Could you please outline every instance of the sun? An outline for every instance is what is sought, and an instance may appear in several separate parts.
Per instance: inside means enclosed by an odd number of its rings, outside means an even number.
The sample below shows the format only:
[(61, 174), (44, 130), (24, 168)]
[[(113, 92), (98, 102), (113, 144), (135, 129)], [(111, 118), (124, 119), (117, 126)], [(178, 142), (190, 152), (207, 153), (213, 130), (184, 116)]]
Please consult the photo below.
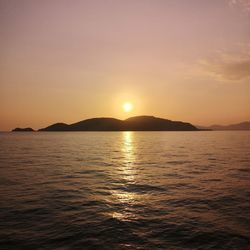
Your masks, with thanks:
[(125, 102), (123, 105), (123, 110), (126, 112), (130, 112), (133, 108), (133, 107), (132, 103), (128, 102)]

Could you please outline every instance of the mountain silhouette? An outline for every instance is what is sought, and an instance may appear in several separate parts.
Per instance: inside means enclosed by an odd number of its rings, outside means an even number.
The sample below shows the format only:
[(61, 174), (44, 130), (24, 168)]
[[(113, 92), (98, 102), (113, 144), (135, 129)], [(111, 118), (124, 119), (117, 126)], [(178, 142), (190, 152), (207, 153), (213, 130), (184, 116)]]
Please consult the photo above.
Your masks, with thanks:
[(135, 116), (137, 117), (132, 117), (125, 120), (121, 120), (113, 118), (94, 118), (85, 120), (75, 123), (69, 125), (64, 123), (56, 123), (45, 128), (40, 129), (37, 131), (197, 131), (198, 129), (194, 126), (192, 124), (179, 121), (173, 121), (165, 119), (152, 116)]

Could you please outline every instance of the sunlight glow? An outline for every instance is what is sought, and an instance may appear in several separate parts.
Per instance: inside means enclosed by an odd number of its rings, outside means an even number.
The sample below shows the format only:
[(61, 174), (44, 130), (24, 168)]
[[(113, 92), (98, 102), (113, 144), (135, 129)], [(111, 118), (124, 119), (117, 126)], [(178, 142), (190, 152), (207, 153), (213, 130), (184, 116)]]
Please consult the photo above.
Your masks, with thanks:
[(133, 109), (133, 105), (129, 102), (127, 102), (123, 104), (123, 109), (125, 112), (129, 112)]

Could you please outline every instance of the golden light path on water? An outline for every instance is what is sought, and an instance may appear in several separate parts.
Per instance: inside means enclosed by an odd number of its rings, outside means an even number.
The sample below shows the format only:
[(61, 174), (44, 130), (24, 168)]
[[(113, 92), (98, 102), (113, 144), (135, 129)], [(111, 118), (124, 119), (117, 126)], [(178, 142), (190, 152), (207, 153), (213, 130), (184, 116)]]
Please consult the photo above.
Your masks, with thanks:
[(123, 142), (121, 150), (123, 155), (123, 165), (122, 163), (123, 178), (129, 182), (133, 182), (135, 179), (136, 170), (134, 166), (135, 158), (136, 158), (135, 154), (135, 150), (133, 136), (134, 136), (133, 132), (125, 131), (127, 132), (123, 132)]
[[(124, 205), (124, 209), (120, 211), (116, 211), (112, 213), (112, 217), (124, 221), (129, 220), (136, 219), (136, 216), (131, 208), (134, 204), (138, 202), (140, 198), (138, 194), (129, 190), (130, 185), (136, 183), (136, 174), (137, 172), (135, 164), (136, 156), (136, 151), (134, 143), (134, 132), (127, 131), (122, 133), (122, 141), (121, 146), (122, 162), (118, 169), (119, 177), (124, 188), (116, 190), (112, 190), (112, 195), (119, 203)], [(128, 188), (128, 191), (125, 190)]]

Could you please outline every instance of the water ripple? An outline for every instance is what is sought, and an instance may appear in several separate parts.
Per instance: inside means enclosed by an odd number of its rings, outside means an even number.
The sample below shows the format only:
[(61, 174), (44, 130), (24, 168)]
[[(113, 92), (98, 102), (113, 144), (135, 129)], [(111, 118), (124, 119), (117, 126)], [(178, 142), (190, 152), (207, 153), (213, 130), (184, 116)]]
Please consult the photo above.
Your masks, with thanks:
[(176, 132), (169, 132), (64, 133), (47, 133), (1, 133), (0, 148), (0, 249), (112, 249), (116, 250), (131, 249), (157, 249), (249, 249), (250, 243), (250, 160), (249, 156), (250, 140), (250, 132)]

